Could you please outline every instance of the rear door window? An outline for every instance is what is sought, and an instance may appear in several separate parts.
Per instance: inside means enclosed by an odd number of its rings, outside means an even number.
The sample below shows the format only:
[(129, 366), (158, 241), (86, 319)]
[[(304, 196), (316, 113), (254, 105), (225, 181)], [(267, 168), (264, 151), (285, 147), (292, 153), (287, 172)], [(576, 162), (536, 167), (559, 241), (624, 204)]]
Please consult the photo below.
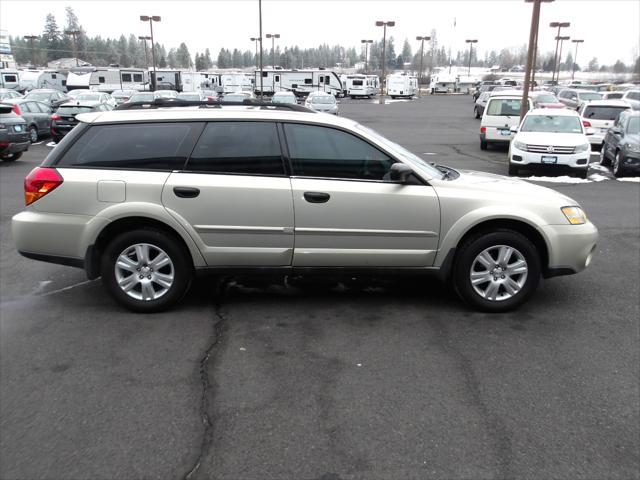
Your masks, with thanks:
[(487, 110), (487, 115), (492, 116), (520, 116), (521, 99), (492, 99), (489, 104)]
[(191, 171), (226, 174), (263, 175), (284, 175), (285, 173), (277, 131), (275, 122), (212, 122), (207, 124), (186, 166), (186, 170)]
[(621, 112), (627, 109), (628, 107), (597, 106), (587, 106), (584, 111), (583, 115), (585, 119), (604, 120), (615, 120)]
[(152, 123), (105, 125), (95, 125), (89, 128), (87, 132), (78, 139), (58, 163), (58, 166), (94, 167), (123, 169), (174, 170), (182, 169), (189, 153), (192, 149), (196, 139), (202, 128), (202, 123), (177, 123)]

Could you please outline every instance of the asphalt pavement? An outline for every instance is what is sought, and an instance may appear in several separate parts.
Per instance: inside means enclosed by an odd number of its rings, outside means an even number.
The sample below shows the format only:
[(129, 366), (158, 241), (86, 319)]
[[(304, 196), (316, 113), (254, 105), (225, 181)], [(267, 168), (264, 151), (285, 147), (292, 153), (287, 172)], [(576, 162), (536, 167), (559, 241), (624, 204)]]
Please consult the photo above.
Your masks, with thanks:
[[(542, 281), (536, 295), (518, 311), (498, 316), (471, 311), (445, 286), (434, 280), (343, 281), (279, 285), (231, 278), (201, 279), (181, 305), (171, 312), (149, 315), (130, 314), (109, 299), (98, 280), (89, 282), (80, 270), (23, 259), (13, 248), (9, 220), (23, 205), (22, 178), (50, 152), (46, 139), (15, 163), (0, 163), (0, 479), (318, 479), (640, 479), (640, 183), (619, 181), (595, 165), (589, 183), (545, 184), (579, 201), (601, 233), (593, 264), (581, 274)], [(452, 166), (506, 174), (506, 150), (480, 151), (472, 100), (467, 96), (433, 96), (381, 105), (374, 100), (341, 101), (341, 114), (355, 119), (430, 160)]]

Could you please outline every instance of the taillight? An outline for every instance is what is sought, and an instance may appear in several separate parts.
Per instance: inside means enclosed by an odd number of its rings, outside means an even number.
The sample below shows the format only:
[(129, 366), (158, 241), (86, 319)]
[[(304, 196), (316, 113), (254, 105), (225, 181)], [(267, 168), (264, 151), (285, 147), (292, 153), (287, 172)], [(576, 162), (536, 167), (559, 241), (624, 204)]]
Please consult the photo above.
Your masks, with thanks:
[(583, 120), (583, 122), (582, 122), (584, 127), (591, 127), (591, 123), (589, 121)]
[(19, 104), (13, 104), (12, 111), (17, 115), (21, 115), (21, 111), (18, 105)]
[(25, 204), (28, 205), (45, 196), (63, 183), (63, 179), (59, 173), (54, 168), (40, 167), (35, 167), (27, 176), (24, 181), (25, 200)]
[(61, 118), (58, 114), (54, 114), (51, 116), (51, 120), (60, 120)]
[(480, 129), (480, 133), (486, 133), (486, 127), (481, 127)]

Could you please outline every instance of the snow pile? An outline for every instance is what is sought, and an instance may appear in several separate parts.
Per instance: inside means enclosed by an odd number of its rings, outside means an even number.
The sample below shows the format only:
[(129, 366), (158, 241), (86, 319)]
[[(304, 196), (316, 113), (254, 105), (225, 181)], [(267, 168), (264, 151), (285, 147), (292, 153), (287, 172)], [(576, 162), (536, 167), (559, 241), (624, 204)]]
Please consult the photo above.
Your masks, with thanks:
[(521, 177), (522, 180), (538, 182), (561, 183), (575, 184), (590, 183), (592, 182), (592, 180), (573, 177), (568, 176), (556, 176), (552, 177), (546, 176), (541, 176)]
[(622, 177), (624, 178), (619, 178), (616, 180), (624, 182), (640, 183), (640, 177)]

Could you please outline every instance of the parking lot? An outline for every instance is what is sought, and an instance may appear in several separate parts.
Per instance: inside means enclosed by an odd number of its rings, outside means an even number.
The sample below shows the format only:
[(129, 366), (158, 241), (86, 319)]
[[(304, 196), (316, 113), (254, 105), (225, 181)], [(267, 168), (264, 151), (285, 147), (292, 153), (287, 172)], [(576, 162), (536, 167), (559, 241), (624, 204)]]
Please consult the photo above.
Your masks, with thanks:
[[(140, 478), (239, 479), (455, 479), (498, 478), (627, 479), (640, 477), (640, 355), (638, 351), (640, 304), (640, 185), (636, 179), (617, 180), (593, 158), (589, 178), (568, 183), (541, 183), (578, 200), (601, 233), (592, 266), (581, 274), (543, 281), (534, 297), (518, 311), (499, 315), (476, 313), (464, 305), (450, 289), (434, 280), (368, 280), (305, 282), (284, 285), (231, 278), (202, 278), (178, 308), (163, 314), (135, 315), (114, 304), (97, 281), (87, 281), (83, 271), (24, 259), (14, 249), (10, 228), (11, 216), (23, 209), (22, 179), (50, 150), (46, 139), (14, 163), (0, 163), (0, 410), (0, 478), (135, 479)], [(456, 168), (507, 174), (506, 150), (481, 151), (470, 96), (430, 96), (380, 105), (376, 100), (341, 100), (341, 115), (358, 120), (427, 159)]]

